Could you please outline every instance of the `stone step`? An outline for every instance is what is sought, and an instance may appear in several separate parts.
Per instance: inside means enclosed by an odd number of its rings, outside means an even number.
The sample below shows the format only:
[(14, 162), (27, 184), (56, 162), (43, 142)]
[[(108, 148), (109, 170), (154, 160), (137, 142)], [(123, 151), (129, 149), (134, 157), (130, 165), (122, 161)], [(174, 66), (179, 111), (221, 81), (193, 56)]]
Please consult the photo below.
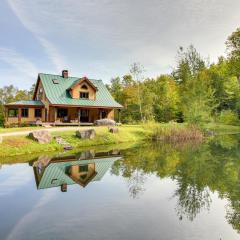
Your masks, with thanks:
[(71, 150), (74, 148), (69, 144), (71, 143), (69, 143), (61, 137), (60, 136), (56, 136), (55, 139), (58, 144), (63, 145), (65, 151), (66, 150)]

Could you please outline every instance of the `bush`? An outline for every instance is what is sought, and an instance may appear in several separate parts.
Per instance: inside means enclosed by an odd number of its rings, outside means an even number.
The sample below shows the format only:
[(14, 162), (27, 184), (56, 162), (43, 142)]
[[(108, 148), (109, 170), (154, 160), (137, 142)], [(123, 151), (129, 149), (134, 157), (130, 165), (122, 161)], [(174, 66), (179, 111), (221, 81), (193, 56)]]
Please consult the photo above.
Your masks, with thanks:
[(0, 127), (3, 127), (4, 125), (5, 119), (4, 121), (4, 116), (2, 115), (0, 115)]
[(152, 134), (152, 139), (154, 140), (178, 142), (192, 140), (202, 140), (203, 138), (203, 134), (201, 130), (197, 127), (193, 125), (192, 126), (184, 127), (174, 127), (174, 126), (166, 128), (159, 127), (155, 129), (155, 130)]
[(229, 125), (236, 125), (240, 123), (238, 116), (236, 113), (230, 110), (226, 110), (222, 111), (218, 117), (217, 121), (220, 123), (221, 123)]

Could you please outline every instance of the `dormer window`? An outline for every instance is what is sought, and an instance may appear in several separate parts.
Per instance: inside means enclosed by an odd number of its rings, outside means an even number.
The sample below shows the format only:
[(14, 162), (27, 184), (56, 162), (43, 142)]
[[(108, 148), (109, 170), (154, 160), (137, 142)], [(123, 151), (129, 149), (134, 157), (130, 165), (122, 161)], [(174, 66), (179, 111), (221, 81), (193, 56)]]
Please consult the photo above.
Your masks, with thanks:
[(84, 84), (80, 87), (83, 89), (86, 89), (87, 91), (88, 88), (86, 84)]
[(89, 99), (89, 93), (87, 92), (80, 92), (80, 99)]

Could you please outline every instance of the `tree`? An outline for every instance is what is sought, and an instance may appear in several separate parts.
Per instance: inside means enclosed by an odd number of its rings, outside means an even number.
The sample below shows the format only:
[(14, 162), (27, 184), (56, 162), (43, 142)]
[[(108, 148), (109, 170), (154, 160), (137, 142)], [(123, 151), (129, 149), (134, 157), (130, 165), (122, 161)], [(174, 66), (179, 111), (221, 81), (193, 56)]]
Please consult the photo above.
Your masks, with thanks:
[(240, 28), (239, 28), (229, 36), (226, 42), (228, 53), (228, 61), (229, 59), (231, 73), (232, 73), (238, 77), (239, 80), (240, 76)]
[(140, 65), (140, 63), (136, 63), (136, 62), (132, 64), (130, 69), (130, 73), (133, 75), (133, 79), (138, 83), (138, 101), (140, 113), (141, 119), (141, 121), (143, 121), (142, 104), (141, 94), (140, 83), (141, 82), (143, 77), (142, 76), (142, 75), (144, 71), (143, 66)]
[(34, 85), (31, 87), (30, 91), (26, 90), (20, 90), (12, 85), (10, 85), (2, 88), (0, 88), (0, 126), (3, 126), (4, 122), (4, 104), (21, 100), (27, 100), (32, 99), (34, 88), (35, 88)]
[(179, 50), (177, 54), (177, 68), (175, 69), (174, 70), (172, 74), (178, 83), (184, 83), (189, 80), (193, 77), (197, 75), (199, 72), (205, 68), (205, 62), (202, 58), (201, 56), (194, 47), (195, 46), (191, 45), (185, 51), (183, 47), (180, 47)]

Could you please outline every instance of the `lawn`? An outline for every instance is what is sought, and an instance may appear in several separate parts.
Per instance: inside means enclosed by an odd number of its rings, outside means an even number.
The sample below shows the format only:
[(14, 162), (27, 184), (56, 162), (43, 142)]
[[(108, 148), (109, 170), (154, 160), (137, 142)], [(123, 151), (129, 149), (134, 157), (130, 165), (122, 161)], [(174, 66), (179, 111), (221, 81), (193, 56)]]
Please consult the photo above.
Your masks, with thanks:
[[(93, 146), (108, 145), (117, 145), (123, 143), (137, 143), (143, 141), (146, 137), (147, 132), (142, 126), (138, 125), (133, 125), (129, 126), (123, 126), (119, 127), (119, 133), (113, 134), (109, 132), (107, 127), (96, 127), (96, 137), (92, 140), (82, 140), (76, 137), (74, 131), (54, 132), (50, 134), (53, 136), (60, 136), (70, 143), (75, 149), (89, 148)], [(3, 142), (0, 146), (0, 157), (6, 157), (11, 156), (24, 155), (36, 153), (41, 153), (53, 151), (62, 151), (63, 147), (57, 144), (54, 140), (48, 144), (39, 144), (36, 142), (25, 136), (12, 136), (10, 137), (4, 137)]]
[(230, 125), (215, 123), (209, 123), (204, 125), (204, 129), (207, 130), (213, 131), (218, 134), (227, 134), (236, 133), (240, 133), (240, 126)]
[(43, 128), (44, 127), (38, 126), (33, 126), (29, 127), (22, 127), (10, 128), (6, 128), (0, 127), (0, 134), (3, 133), (13, 132), (26, 131), (31, 130), (35, 130)]

